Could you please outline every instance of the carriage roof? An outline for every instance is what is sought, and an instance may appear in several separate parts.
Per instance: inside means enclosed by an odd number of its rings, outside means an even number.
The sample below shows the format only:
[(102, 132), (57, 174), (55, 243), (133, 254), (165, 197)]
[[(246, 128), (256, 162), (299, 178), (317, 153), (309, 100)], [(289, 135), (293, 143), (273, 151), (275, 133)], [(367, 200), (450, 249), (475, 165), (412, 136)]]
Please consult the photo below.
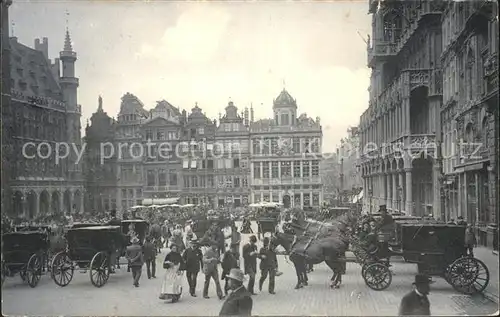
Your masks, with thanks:
[(115, 230), (121, 228), (118, 226), (112, 226), (104, 225), (100, 225), (98, 226), (81, 227), (75, 228), (71, 228), (70, 231), (81, 231), (79, 232), (86, 231), (112, 231), (114, 232)]
[(88, 223), (76, 222), (78, 223), (74, 223), (71, 228), (74, 229), (78, 228), (93, 227), (103, 226), (103, 224), (99, 223)]
[(14, 232), (6, 233), (2, 235), (3, 248), (8, 251), (16, 249), (22, 251), (36, 251), (42, 249), (48, 248), (47, 239), (47, 235), (45, 232), (37, 231), (21, 231), (19, 232)]
[(51, 230), (51, 227), (47, 225), (41, 225), (37, 226), (29, 225), (19, 225), (14, 227), (17, 232), (27, 231), (28, 232), (33, 232), (43, 230)]

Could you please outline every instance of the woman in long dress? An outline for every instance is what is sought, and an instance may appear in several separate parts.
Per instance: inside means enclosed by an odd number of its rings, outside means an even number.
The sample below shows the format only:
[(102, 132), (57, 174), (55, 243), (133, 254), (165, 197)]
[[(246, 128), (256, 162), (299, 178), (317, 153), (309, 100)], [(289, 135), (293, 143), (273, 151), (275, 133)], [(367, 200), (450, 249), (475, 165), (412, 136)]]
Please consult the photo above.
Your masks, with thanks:
[(160, 295), (160, 299), (165, 300), (171, 299), (173, 304), (178, 301), (182, 293), (182, 282), (183, 272), (185, 269), (185, 265), (183, 261), (182, 257), (176, 245), (171, 245), (171, 251), (166, 256), (163, 263), (163, 266), (166, 270), (162, 286)]

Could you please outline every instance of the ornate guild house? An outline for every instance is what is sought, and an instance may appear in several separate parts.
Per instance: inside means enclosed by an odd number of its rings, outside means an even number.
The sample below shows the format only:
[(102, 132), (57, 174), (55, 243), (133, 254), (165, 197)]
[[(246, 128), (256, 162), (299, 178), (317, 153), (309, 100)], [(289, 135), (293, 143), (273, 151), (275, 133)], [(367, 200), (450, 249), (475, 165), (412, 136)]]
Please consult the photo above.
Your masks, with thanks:
[(262, 119), (250, 124), (251, 156), (251, 179), (250, 183), (252, 195), (251, 202), (275, 202), (282, 203), (285, 208), (295, 207), (300, 208), (319, 207), (323, 199), (323, 194), (320, 170), (322, 131), (319, 118), (311, 119), (305, 113), (297, 117), (297, 102), (284, 88), (273, 103), (274, 119)]

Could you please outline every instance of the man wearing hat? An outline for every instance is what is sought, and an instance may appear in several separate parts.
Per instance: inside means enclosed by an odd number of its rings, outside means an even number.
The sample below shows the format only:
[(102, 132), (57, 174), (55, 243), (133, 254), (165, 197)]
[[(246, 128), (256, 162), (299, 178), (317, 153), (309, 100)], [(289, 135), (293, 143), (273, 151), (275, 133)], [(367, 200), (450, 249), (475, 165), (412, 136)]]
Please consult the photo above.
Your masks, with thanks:
[(424, 316), (430, 316), (430, 303), (428, 299), (428, 295), (430, 291), (430, 284), (434, 283), (428, 275), (424, 274), (417, 274), (415, 277), (415, 282), (412, 284), (416, 287), (414, 290), (406, 295), (402, 298), (399, 310), (399, 316), (413, 316), (417, 315)]
[(197, 277), (200, 270), (203, 266), (203, 255), (199, 247), (198, 239), (194, 238), (190, 242), (188, 248), (184, 251), (183, 256), (183, 260), (186, 265), (186, 275), (188, 282), (191, 297), (197, 297), (196, 293)]
[(264, 283), (269, 275), (269, 281), (268, 288), (269, 294), (275, 294), (274, 287), (275, 289), (275, 279), (276, 273), (278, 266), (277, 257), (273, 246), (270, 245), (270, 240), (268, 237), (264, 237), (263, 243), (263, 247), (259, 250), (260, 264), (261, 276), (259, 282), (259, 291), (261, 291)]
[(128, 261), (130, 267), (132, 271), (133, 280), (133, 284), (135, 287), (139, 287), (139, 281), (142, 271), (142, 266), (144, 262), (143, 252), (142, 248), (139, 243), (140, 242), (138, 238), (134, 236), (131, 241), (132, 245), (128, 246), (126, 250), (126, 257)]
[(257, 239), (255, 235), (250, 236), (250, 242), (243, 246), (242, 254), (243, 254), (245, 274), (249, 275), (248, 291), (253, 295), (257, 295), (254, 292), (255, 277), (257, 269), (257, 259), (258, 255), (256, 243)]
[(244, 280), (244, 272), (237, 268), (233, 268), (230, 272), (226, 277), (228, 281), (231, 292), (225, 301), (218, 316), (251, 316), (252, 314), (253, 300), (252, 300), (250, 292), (247, 291), (243, 284)]

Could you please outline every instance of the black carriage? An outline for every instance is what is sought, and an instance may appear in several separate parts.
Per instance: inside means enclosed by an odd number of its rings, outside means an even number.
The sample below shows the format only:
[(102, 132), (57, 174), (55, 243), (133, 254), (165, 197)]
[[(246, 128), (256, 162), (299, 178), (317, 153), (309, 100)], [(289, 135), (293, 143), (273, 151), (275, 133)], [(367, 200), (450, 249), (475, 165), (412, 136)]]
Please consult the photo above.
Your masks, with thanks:
[(71, 282), (76, 268), (83, 270), (83, 272), (89, 271), (90, 279), (93, 285), (97, 287), (102, 287), (108, 280), (110, 272), (110, 256), (118, 249), (124, 248), (124, 241), (120, 226), (87, 226), (68, 230), (67, 235), (67, 250), (57, 253), (52, 260), (51, 271), (52, 278), (56, 284), (62, 287), (66, 286)]
[(19, 273), (23, 281), (27, 282), (30, 287), (36, 287), (41, 277), (43, 269), (43, 264), (47, 256), (49, 245), (49, 241), (48, 232), (39, 230), (35, 231), (21, 230), (22, 231), (7, 233), (2, 235), (2, 264), (1, 262), (2, 286), (7, 276), (11, 277)]
[(231, 224), (231, 220), (218, 217), (219, 218), (205, 219), (194, 219), (191, 225), (192, 230), (195, 235), (199, 238), (203, 237), (211, 227), (216, 226), (221, 227), (219, 228), (224, 228), (230, 225)]
[(478, 259), (466, 256), (465, 241), (465, 230), (463, 226), (433, 223), (400, 223), (396, 222), (394, 227), (399, 240), (395, 241), (392, 247), (387, 247), (391, 235), (385, 234), (380, 234), (378, 248), (370, 261), (365, 261), (361, 272), (367, 286), (375, 290), (383, 290), (390, 286), (392, 279), (392, 274), (388, 266), (389, 260), (392, 256), (402, 256), (405, 262), (417, 264), (419, 273), (442, 277), (456, 290), (465, 294), (471, 294), (484, 291), (489, 282), (489, 271), (485, 264)]

